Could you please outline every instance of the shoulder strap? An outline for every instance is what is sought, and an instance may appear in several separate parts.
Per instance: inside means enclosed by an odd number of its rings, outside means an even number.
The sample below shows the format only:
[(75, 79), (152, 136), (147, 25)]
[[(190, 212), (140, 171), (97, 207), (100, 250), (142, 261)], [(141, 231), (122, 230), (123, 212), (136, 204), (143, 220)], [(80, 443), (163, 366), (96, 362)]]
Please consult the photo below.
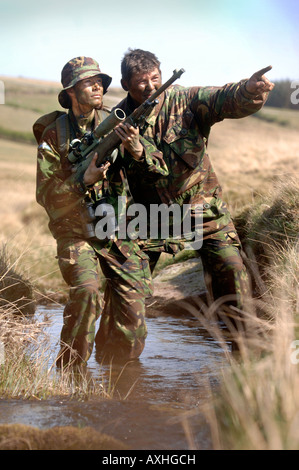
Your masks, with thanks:
[(67, 154), (69, 150), (70, 144), (70, 127), (68, 115), (65, 113), (61, 115), (56, 119), (56, 126), (57, 136), (58, 150), (61, 157), (65, 157)]
[[(39, 143), (46, 128), (51, 125), (56, 124), (57, 140), (58, 146), (58, 150), (61, 156), (64, 157), (66, 156), (69, 149), (70, 143), (70, 126), (68, 114), (64, 112), (60, 111), (55, 111), (48, 114), (42, 116), (34, 123), (33, 128), (33, 132), (36, 139), (37, 143)], [(103, 109), (98, 111), (99, 117), (100, 123), (109, 115), (110, 111), (107, 107)]]
[(44, 131), (47, 127), (55, 122), (57, 118), (58, 118), (63, 115), (66, 115), (66, 113), (61, 111), (54, 111), (52, 112), (47, 114), (40, 117), (33, 125), (33, 133), (36, 139), (37, 143), (40, 143), (41, 138)]
[(48, 114), (42, 116), (34, 123), (33, 128), (33, 132), (36, 139), (37, 143), (40, 143), (43, 134), (46, 129), (50, 126), (55, 124), (56, 126), (58, 150), (63, 158), (67, 153), (69, 148), (70, 138), (70, 130), (69, 121), (67, 113), (60, 111), (55, 111)]

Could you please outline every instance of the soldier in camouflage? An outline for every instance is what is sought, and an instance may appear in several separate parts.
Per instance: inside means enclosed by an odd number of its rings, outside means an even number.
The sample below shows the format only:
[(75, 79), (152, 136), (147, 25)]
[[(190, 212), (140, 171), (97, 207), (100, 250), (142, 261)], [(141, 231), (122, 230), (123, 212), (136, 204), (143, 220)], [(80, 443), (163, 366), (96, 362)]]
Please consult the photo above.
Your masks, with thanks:
[[(126, 195), (124, 176), (120, 167), (109, 177), (109, 162), (98, 169), (95, 164), (96, 155), (85, 172), (82, 180), (78, 181), (67, 156), (70, 141), (75, 138), (81, 138), (88, 131), (92, 131), (107, 115), (103, 107), (103, 97), (111, 82), (111, 77), (102, 73), (97, 62), (89, 57), (78, 57), (69, 61), (62, 70), (61, 78), (63, 89), (59, 95), (59, 101), (63, 108), (68, 109), (68, 113), (54, 112), (39, 119), (34, 126), (34, 133), (38, 141), (36, 199), (45, 209), (49, 217), (49, 228), (57, 242), (57, 258), (63, 278), (70, 287), (69, 299), (64, 310), (64, 322), (61, 334), (61, 348), (56, 361), (58, 366), (87, 363), (92, 351), (95, 339), (95, 323), (104, 309), (100, 331), (97, 337), (98, 352), (108, 352), (123, 358), (136, 358), (142, 353), (147, 332), (144, 313), (145, 306), (145, 297), (152, 292), (151, 279), (147, 255), (142, 252), (136, 241), (111, 239), (100, 240), (86, 232), (86, 205), (100, 200), (104, 195), (109, 194), (111, 201), (119, 195)], [(104, 300), (100, 294), (99, 266), (104, 276), (106, 284)]]
[[(248, 276), (240, 254), (240, 242), (226, 204), (222, 198), (222, 190), (207, 152), (210, 127), (226, 118), (240, 118), (251, 115), (260, 109), (264, 104), (268, 93), (274, 86), (264, 75), (272, 67), (268, 67), (256, 73), (249, 79), (219, 87), (193, 87), (187, 88), (177, 85), (170, 86), (159, 98), (159, 103), (152, 112), (141, 129), (137, 129), (127, 124), (120, 124), (117, 132), (123, 143), (123, 157), (125, 162), (134, 149), (134, 162), (128, 163), (127, 176), (134, 201), (148, 206), (152, 204), (191, 204), (191, 207), (201, 204), (203, 208), (203, 244), (200, 253), (209, 290), (214, 300), (226, 297), (229, 302), (240, 309), (244, 309), (244, 300), (249, 291)], [(128, 93), (126, 98), (117, 105), (129, 114), (161, 86), (160, 61), (150, 52), (136, 49), (126, 52), (121, 64), (122, 78), (122, 86)], [(147, 251), (154, 267), (159, 255), (159, 249), (155, 251), (154, 243), (150, 243), (152, 251)]]

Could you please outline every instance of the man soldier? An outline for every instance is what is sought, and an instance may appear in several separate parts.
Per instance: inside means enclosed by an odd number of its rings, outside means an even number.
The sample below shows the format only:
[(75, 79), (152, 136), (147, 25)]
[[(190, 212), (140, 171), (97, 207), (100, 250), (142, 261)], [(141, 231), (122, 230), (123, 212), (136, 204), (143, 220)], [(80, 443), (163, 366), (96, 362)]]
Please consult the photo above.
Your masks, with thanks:
[[(244, 300), (249, 291), (248, 276), (240, 254), (240, 242), (226, 204), (222, 197), (222, 190), (207, 152), (208, 141), (211, 128), (214, 124), (228, 118), (242, 118), (258, 111), (264, 104), (268, 93), (274, 86), (263, 74), (272, 68), (268, 67), (252, 75), (250, 79), (226, 85), (222, 87), (191, 87), (187, 88), (177, 85), (170, 86), (159, 98), (159, 102), (146, 120), (142, 128), (136, 129), (128, 124), (120, 124), (116, 131), (122, 142), (124, 150), (123, 156), (125, 160), (134, 151), (135, 164), (128, 167), (127, 176), (134, 202), (147, 205), (154, 204), (190, 204), (192, 208), (200, 205), (203, 209), (203, 243), (199, 251), (202, 261), (208, 288), (214, 300), (222, 298), (240, 309), (244, 309)], [(152, 52), (137, 49), (127, 51), (121, 63), (122, 80), (121, 85), (128, 92), (127, 97), (116, 106), (123, 109), (128, 115), (161, 86), (161, 77), (160, 62)], [(159, 251), (147, 251), (154, 267), (159, 255)]]
[[(61, 333), (61, 349), (57, 358), (57, 365), (86, 363), (92, 351), (95, 338), (95, 324), (101, 313), (105, 303), (105, 313), (97, 340), (98, 351), (110, 351), (115, 356), (126, 358), (136, 358), (142, 353), (147, 332), (144, 318), (145, 298), (151, 291), (151, 277), (147, 257), (135, 241), (114, 239), (98, 240), (88, 229), (87, 206), (99, 202), (104, 195), (116, 200), (118, 195), (126, 195), (121, 167), (108, 177), (109, 162), (97, 169), (96, 163), (97, 153), (80, 180), (77, 180), (72, 164), (68, 159), (69, 142), (76, 138), (80, 139), (86, 132), (93, 131), (99, 123), (108, 115), (103, 106), (103, 97), (111, 82), (111, 77), (101, 72), (98, 63), (90, 57), (76, 57), (68, 62), (62, 70), (61, 79), (63, 88), (58, 97), (61, 107), (68, 109), (68, 113), (54, 112), (39, 119), (34, 126), (34, 132), (38, 142), (36, 195), (38, 203), (44, 207), (49, 217), (49, 228), (57, 243), (57, 257), (62, 276), (69, 286), (69, 299), (64, 310), (64, 321)], [(100, 293), (99, 265), (106, 280), (104, 303)]]

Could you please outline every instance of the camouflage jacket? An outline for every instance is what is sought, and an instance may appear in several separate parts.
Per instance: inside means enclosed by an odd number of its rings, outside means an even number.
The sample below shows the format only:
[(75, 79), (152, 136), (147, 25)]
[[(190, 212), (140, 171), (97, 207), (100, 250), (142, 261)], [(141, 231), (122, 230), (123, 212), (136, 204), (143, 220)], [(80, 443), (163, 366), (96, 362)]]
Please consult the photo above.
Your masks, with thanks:
[[(83, 137), (84, 132), (78, 126), (74, 117), (71, 112), (66, 115), (62, 116), (64, 120), (62, 132), (64, 136), (59, 136), (59, 129), (57, 119), (45, 129), (38, 146), (37, 163), (36, 196), (37, 202), (45, 208), (49, 218), (49, 228), (54, 237), (57, 238), (64, 236), (82, 236), (82, 225), (81, 216), (84, 203), (87, 199), (96, 199), (101, 197), (102, 193), (102, 183), (96, 184), (92, 190), (84, 186), (82, 182), (77, 180), (75, 173), (72, 170), (73, 166), (69, 161), (67, 157), (67, 152), (70, 140)], [(95, 126), (99, 122), (96, 114), (96, 121)]]
[[(145, 151), (145, 159), (139, 163), (130, 161), (128, 155), (124, 153), (124, 160), (128, 160), (127, 169), (127, 175), (131, 191), (136, 202), (145, 204), (154, 203), (203, 205), (203, 231), (204, 237), (212, 237), (220, 230), (234, 230), (228, 209), (222, 198), (222, 191), (217, 177), (214, 171), (207, 151), (208, 139), (212, 125), (226, 118), (241, 118), (254, 113), (260, 109), (266, 100), (267, 95), (257, 96), (248, 93), (245, 88), (246, 79), (240, 82), (219, 87), (194, 87), (186, 88), (176, 85), (170, 87), (159, 97), (159, 103), (147, 119), (144, 128), (140, 130)], [(134, 105), (129, 93), (126, 98), (116, 106), (125, 110), (127, 115), (133, 111)]]

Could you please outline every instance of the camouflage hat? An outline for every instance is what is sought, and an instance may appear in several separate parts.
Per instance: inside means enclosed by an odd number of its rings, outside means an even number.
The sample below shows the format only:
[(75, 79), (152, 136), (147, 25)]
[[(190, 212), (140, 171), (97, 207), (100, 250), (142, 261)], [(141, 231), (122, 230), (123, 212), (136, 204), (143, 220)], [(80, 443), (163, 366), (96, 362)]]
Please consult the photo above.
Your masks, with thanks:
[(109, 86), (112, 80), (112, 78), (106, 74), (102, 73), (97, 62), (93, 59), (88, 57), (81, 56), (71, 59), (63, 68), (61, 74), (61, 82), (64, 89), (59, 93), (58, 100), (63, 108), (71, 108), (71, 101), (69, 96), (65, 90), (72, 88), (75, 84), (81, 80), (92, 77), (97, 75), (101, 76), (103, 82), (104, 94), (106, 93)]

